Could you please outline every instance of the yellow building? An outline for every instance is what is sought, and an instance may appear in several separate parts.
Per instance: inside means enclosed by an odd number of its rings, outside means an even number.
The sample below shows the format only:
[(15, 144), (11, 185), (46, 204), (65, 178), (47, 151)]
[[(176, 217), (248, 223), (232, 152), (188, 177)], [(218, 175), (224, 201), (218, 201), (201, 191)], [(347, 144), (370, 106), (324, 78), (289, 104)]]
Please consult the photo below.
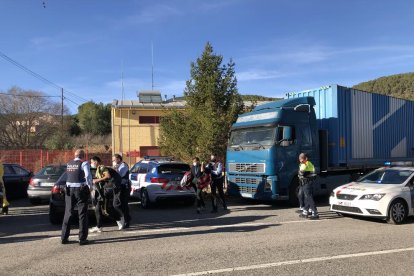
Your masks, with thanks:
[(138, 100), (113, 100), (111, 111), (112, 137), (112, 149), (113, 153), (121, 153), (123, 157), (124, 161), (132, 165), (146, 155), (160, 155), (158, 140), (159, 134), (159, 121), (161, 117), (175, 109), (179, 109), (183, 110), (185, 107), (185, 101), (174, 99), (163, 101), (160, 92), (156, 91), (144, 91), (139, 93)]

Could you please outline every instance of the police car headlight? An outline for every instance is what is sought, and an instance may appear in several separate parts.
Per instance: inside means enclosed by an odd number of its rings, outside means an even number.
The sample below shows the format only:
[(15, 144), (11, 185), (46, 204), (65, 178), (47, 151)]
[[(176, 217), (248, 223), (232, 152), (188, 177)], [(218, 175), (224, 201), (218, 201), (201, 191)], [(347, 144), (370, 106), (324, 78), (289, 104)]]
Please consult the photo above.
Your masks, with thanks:
[(378, 201), (384, 197), (386, 195), (384, 194), (365, 194), (367, 195), (363, 195), (360, 199), (361, 200), (371, 200)]

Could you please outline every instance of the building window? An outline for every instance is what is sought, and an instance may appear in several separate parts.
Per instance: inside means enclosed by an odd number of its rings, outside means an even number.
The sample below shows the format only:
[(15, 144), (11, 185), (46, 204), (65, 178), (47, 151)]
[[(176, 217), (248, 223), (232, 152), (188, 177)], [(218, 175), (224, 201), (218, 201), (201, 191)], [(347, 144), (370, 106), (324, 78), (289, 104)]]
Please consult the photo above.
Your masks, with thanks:
[(141, 146), (140, 149), (140, 157), (149, 156), (160, 156), (160, 148), (156, 146)]
[(160, 118), (159, 116), (139, 116), (139, 124), (159, 124)]

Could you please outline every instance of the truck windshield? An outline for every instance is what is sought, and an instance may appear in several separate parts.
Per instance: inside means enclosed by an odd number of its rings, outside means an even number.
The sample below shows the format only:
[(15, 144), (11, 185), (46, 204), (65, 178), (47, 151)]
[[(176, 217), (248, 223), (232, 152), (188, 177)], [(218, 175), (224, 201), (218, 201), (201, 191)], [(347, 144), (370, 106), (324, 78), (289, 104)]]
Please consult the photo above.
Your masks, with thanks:
[(257, 128), (241, 129), (233, 130), (231, 134), (229, 143), (229, 147), (235, 150), (243, 149), (247, 147), (262, 148), (267, 148), (273, 145), (274, 141), (275, 132), (275, 128)]
[(367, 175), (361, 178), (356, 182), (365, 183), (387, 184), (401, 184), (405, 182), (413, 173), (413, 171), (407, 170), (384, 169), (379, 169), (372, 172)]

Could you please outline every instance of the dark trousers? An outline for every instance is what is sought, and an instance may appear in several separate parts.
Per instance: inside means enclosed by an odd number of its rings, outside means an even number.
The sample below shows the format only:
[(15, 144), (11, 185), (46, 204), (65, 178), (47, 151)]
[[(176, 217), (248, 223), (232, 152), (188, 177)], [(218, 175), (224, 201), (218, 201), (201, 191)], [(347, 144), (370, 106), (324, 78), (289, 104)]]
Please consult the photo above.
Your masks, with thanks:
[(105, 203), (101, 201), (96, 201), (95, 208), (95, 214), (97, 226), (99, 228), (103, 227), (102, 226), (102, 205)]
[(305, 198), (304, 194), (303, 185), (301, 185), (299, 184), (298, 190), (298, 194), (297, 194), (299, 202), (299, 204), (300, 208), (304, 208), (305, 204)]
[[(213, 210), (217, 210), (217, 200), (220, 200), (224, 208), (227, 208), (225, 200), (224, 191), (223, 192), (224, 179), (222, 176), (221, 178), (215, 179), (213, 179), (210, 185), (211, 189), (212, 198)], [(217, 190), (218, 190), (219, 196), (218, 198), (217, 194)]]
[(192, 186), (196, 193), (196, 199), (197, 209), (202, 208), (200, 207), (205, 207), (205, 203), (204, 201), (202, 189), (198, 189), (196, 184), (193, 183)]
[(129, 212), (129, 204), (128, 206), (129, 198), (129, 193), (130, 191), (128, 186), (126, 185), (121, 185), (121, 187), (114, 193), (113, 206), (116, 211), (119, 215), (121, 223), (125, 224), (129, 224), (129, 223), (131, 219)]
[(317, 211), (315, 203), (313, 197), (313, 181), (306, 181), (303, 186), (303, 190), (305, 199), (305, 202), (304, 211), (308, 212), (308, 210), (311, 210), (313, 214), (317, 214)]
[(70, 228), (73, 221), (73, 217), (75, 212), (74, 209), (76, 206), (78, 211), (79, 227), (79, 240), (82, 241), (87, 239), (88, 235), (88, 217), (87, 210), (88, 212), (89, 186), (84, 186), (80, 188), (68, 188), (69, 194), (65, 194), (65, 213), (63, 222), (62, 227), (61, 239), (66, 241), (69, 237), (70, 233)]

